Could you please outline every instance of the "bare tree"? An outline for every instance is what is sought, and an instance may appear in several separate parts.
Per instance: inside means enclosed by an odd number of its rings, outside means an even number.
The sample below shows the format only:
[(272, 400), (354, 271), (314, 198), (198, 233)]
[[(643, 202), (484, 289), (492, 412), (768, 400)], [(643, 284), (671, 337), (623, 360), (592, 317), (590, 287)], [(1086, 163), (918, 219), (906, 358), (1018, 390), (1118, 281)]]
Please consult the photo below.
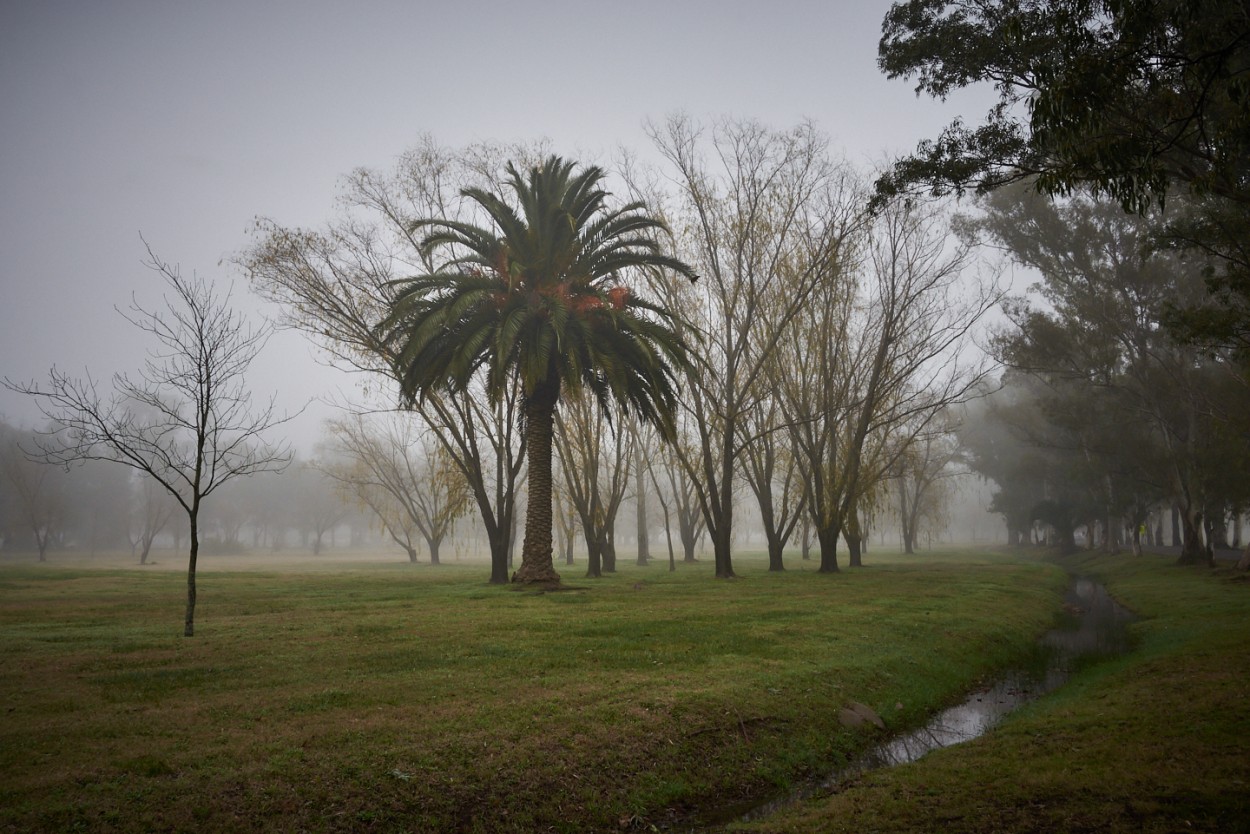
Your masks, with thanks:
[(843, 281), (824, 285), (789, 337), (803, 342), (779, 387), (784, 390), (797, 451), (810, 488), (812, 520), (821, 549), (821, 572), (838, 571), (836, 548), (839, 536), (846, 538), (852, 567), (861, 564), (864, 535), (861, 512), (883, 492), (885, 481), (893, 475), (899, 456), (942, 410), (967, 398), (987, 372), (986, 362), (968, 361), (963, 353), (973, 329), (1000, 297), (994, 284), (974, 288), (963, 276), (971, 261), (967, 246), (949, 246), (946, 219), (938, 207), (897, 201), (882, 208), (866, 231), (861, 256)]
[(898, 513), (904, 552), (913, 554), (921, 521), (938, 522), (941, 514), (944, 492), (938, 488), (942, 480), (962, 474), (953, 466), (962, 457), (952, 425), (938, 424), (914, 436), (910, 445), (899, 458), (897, 468)]
[(327, 473), (336, 463), (324, 447), (319, 445), (317, 451), (320, 457), (298, 462), (286, 476), (290, 483), (289, 488), (295, 499), (292, 505), (291, 519), (300, 534), (302, 544), (309, 547), (314, 555), (320, 555), (326, 544), (326, 535), (330, 536), (332, 545), (337, 528), (347, 517), (351, 509), (335, 482)]
[(563, 409), (557, 416), (556, 446), (568, 498), (581, 523), (588, 554), (587, 577), (600, 577), (604, 571), (615, 572), (615, 553), (614, 530), (616, 517), (628, 490), (636, 435), (623, 425), (607, 427), (601, 419), (596, 403), (590, 396), (566, 398)]
[(37, 551), (39, 562), (46, 561), (47, 551), (63, 526), (67, 509), (61, 473), (51, 466), (27, 458), (22, 449), (22, 439), (17, 431), (0, 423), (0, 476), (7, 487), (6, 526), (10, 528), (21, 528), (29, 533)]
[(358, 414), (327, 424), (341, 459), (324, 470), (372, 513), (395, 542), (405, 549), (411, 562), (417, 562), (414, 533), (425, 539), (432, 565), (440, 564), (440, 548), (456, 521), (470, 506), (469, 486), (462, 473), (431, 433), (423, 431), (411, 414), (392, 414), (371, 420)]
[(779, 400), (770, 397), (761, 404), (744, 424), (753, 439), (745, 448), (743, 474), (755, 495), (768, 548), (769, 571), (784, 571), (783, 550), (806, 511), (807, 490), (796, 457), (787, 442), (788, 436)]
[(704, 138), (702, 129), (680, 115), (652, 130), (652, 138), (671, 166), (679, 195), (671, 209), (670, 226), (682, 233), (679, 254), (701, 274), (698, 285), (672, 289), (683, 296), (664, 300), (694, 324), (704, 361), (690, 377), (683, 403), (693, 423), (691, 442), (673, 447), (695, 486), (714, 551), (717, 577), (733, 577), (731, 542), (739, 459), (751, 439), (744, 421), (761, 404), (762, 378), (787, 329), (835, 264), (843, 240), (856, 223), (846, 169), (830, 162), (825, 140), (808, 124), (786, 132), (773, 132), (753, 122), (719, 121)]
[[(696, 563), (695, 546), (704, 531), (704, 519), (699, 505), (695, 483), (680, 463), (679, 454), (673, 450), (674, 443), (660, 445), (648, 462), (647, 469), (664, 517), (666, 539), (669, 553), (670, 570), (676, 570), (672, 532), (673, 515), (677, 518), (678, 535), (683, 551), (683, 563)], [(685, 452), (688, 459), (691, 453)]]
[(157, 481), (140, 471), (136, 476), (136, 482), (133, 487), (132, 502), (128, 534), (133, 555), (138, 550), (140, 565), (147, 565), (150, 552), (155, 538), (164, 528), (173, 514), (176, 506), (168, 494)]
[(255, 410), (243, 378), (272, 332), (269, 326), (253, 327), (230, 304), (229, 292), (222, 294), (197, 277), (185, 278), (177, 267), (160, 261), (148, 248), (149, 266), (160, 274), (169, 289), (161, 307), (147, 310), (134, 300), (122, 317), (158, 342), (138, 375), (116, 374), (112, 380), (112, 394), (102, 395), (93, 379), (77, 380), (53, 368), (46, 386), (3, 382), (9, 389), (33, 396), (53, 425), (29, 452), (42, 461), (64, 464), (89, 460), (110, 460), (148, 474), (176, 500), (188, 517), (190, 538), (184, 635), (193, 636), (200, 516), (203, 502), (229, 480), (263, 471), (281, 470), (291, 457), (284, 447), (269, 445), (263, 434), (290, 418), (277, 416), (273, 400)]

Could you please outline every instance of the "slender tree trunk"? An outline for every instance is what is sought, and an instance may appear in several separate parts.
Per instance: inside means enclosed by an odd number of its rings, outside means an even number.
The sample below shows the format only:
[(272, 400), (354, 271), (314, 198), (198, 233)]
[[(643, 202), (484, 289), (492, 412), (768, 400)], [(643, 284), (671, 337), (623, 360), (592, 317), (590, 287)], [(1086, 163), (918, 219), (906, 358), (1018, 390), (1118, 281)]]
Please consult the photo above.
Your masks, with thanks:
[(635, 461), (637, 520), (637, 556), (636, 565), (645, 567), (649, 562), (650, 555), (649, 551), (648, 518), (645, 482), (643, 445), (639, 436), (635, 445)]
[(507, 540), (506, 559), (506, 565), (509, 577), (509, 581), (511, 581), (511, 574), (515, 566), (515, 559), (517, 547), (519, 540), (517, 531), (520, 515), (514, 515), (511, 521)]
[(847, 514), (846, 528), (842, 531), (847, 544), (850, 567), (862, 567), (863, 538), (858, 519), (858, 511), (853, 505)]
[(601, 551), (602, 568), (605, 573), (616, 573), (616, 553), (614, 539), (614, 531), (610, 528), (604, 533)]
[(552, 515), (552, 448), (554, 428), (554, 413), (559, 391), (559, 378), (550, 378), (537, 386), (537, 390), (527, 398), (525, 405), (526, 427), (526, 452), (528, 460), (528, 502), (521, 565), (512, 578), (513, 583), (555, 586), (561, 582), (553, 564)]
[(683, 549), (683, 562), (692, 563), (696, 562), (695, 551), (696, 540), (695, 529), (695, 524), (692, 510), (678, 510), (679, 533)]
[(411, 545), (404, 544), (404, 547), (411, 563), (415, 565), (418, 561), (418, 556), (416, 548)]
[(908, 504), (908, 494), (906, 477), (900, 477), (900, 512), (901, 530), (905, 554), (914, 554), (914, 524)]
[(187, 578), (187, 600), (184, 629), (184, 637), (190, 637), (194, 635), (194, 616), (197, 596), (196, 581), (196, 571), (199, 547), (198, 528), (198, 501), (189, 516), (190, 551)]

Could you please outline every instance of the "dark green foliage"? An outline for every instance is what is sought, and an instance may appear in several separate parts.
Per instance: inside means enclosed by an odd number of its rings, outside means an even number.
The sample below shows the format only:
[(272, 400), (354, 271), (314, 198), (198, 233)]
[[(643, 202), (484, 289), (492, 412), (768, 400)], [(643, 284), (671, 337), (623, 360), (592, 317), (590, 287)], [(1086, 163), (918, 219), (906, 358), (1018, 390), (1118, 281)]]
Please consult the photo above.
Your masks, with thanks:
[(405, 396), (412, 399), (434, 389), (463, 389), (481, 367), (486, 371), (487, 391), (496, 399), (518, 378), (527, 398), (545, 384), (572, 390), (589, 389), (606, 408), (612, 397), (648, 421), (665, 428), (676, 401), (675, 371), (687, 366), (687, 347), (676, 331), (674, 315), (631, 290), (624, 282), (629, 269), (665, 269), (695, 277), (684, 263), (663, 254), (656, 234), (667, 232), (662, 222), (645, 214), (639, 202), (609, 211), (601, 168), (591, 167), (574, 176), (574, 165), (552, 156), (525, 178), (510, 164), (507, 184), (515, 197), (516, 209), (503, 196), (468, 188), (463, 195), (481, 206), (496, 228), (436, 219), (415, 221), (412, 228), (432, 230), (421, 245), (427, 254), (447, 248), (450, 256), (436, 273), (399, 281), (392, 313), (383, 327), (391, 341), (399, 345), (397, 365)]
[(1250, 202), (1250, 182), (1246, 181), (1246, 160), (1250, 145), (1250, 12), (1245, 3), (1220, 0), (1002, 0), (981, 3), (913, 0), (893, 5), (884, 22), (878, 64), (890, 78), (916, 77), (916, 90), (939, 98), (973, 83), (992, 82), (1001, 97), (982, 127), (971, 129), (956, 121), (937, 140), (923, 143), (916, 154), (880, 184), (887, 191), (919, 182), (942, 189), (985, 191), (1036, 174), (1040, 191), (1066, 194), (1078, 185), (1090, 185), (1136, 211), (1162, 199), (1176, 182), (1241, 203)]
[(989, 2), (914, 0), (894, 5), (884, 20), (878, 65), (890, 78), (916, 78), (916, 92), (938, 97), (976, 83), (992, 83), (1000, 97), (982, 125), (972, 128), (957, 119), (937, 139), (926, 141), (877, 182), (878, 200), (920, 186), (936, 192), (988, 191), (1029, 178), (1042, 193), (1065, 196), (1085, 187), (1138, 214), (1174, 195), (1183, 198), (1185, 210), (1161, 237), (1163, 244), (1214, 259), (1208, 275), (1211, 296), (1197, 304), (1176, 307), (1170, 323), (1188, 338), (1217, 348), (1250, 349), (1250, 263), (1244, 246), (1250, 227), (1250, 5), (1241, 0), (994, 0)]

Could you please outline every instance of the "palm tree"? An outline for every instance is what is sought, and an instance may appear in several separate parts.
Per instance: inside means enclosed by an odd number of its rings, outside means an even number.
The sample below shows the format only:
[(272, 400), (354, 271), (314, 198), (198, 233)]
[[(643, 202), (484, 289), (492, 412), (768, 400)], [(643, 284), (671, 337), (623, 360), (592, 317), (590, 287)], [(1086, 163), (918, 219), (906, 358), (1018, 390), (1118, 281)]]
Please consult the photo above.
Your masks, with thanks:
[(473, 378), (484, 372), (486, 392), (496, 403), (512, 385), (521, 385), (528, 473), (528, 505), (521, 564), (512, 581), (556, 586), (560, 581), (552, 562), (552, 423), (562, 392), (594, 394), (608, 419), (612, 400), (672, 437), (678, 373), (690, 368), (689, 352), (677, 316), (633, 292), (621, 281), (628, 270), (672, 271), (696, 279), (689, 266), (663, 252), (657, 236), (668, 228), (636, 202), (609, 211), (600, 167), (588, 167), (575, 175), (575, 164), (552, 156), (522, 176), (513, 164), (507, 165), (506, 196), (470, 187), (461, 193), (484, 211), (493, 229), (440, 218), (412, 222), (412, 230), (429, 229), (420, 247), (426, 258), (445, 251), (445, 260), (434, 272), (395, 282), (396, 294), (382, 332), (394, 347), (396, 373), (407, 402), (437, 391), (463, 391)]

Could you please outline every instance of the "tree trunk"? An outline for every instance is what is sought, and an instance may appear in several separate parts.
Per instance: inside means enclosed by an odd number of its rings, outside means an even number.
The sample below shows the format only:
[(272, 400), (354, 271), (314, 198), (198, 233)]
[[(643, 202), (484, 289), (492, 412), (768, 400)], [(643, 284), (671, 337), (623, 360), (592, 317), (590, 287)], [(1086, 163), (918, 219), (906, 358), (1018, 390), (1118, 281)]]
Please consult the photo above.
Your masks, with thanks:
[(637, 556), (636, 563), (639, 567), (648, 565), (650, 556), (649, 551), (648, 520), (644, 470), (644, 456), (640, 436), (635, 446), (635, 460), (637, 520)]
[(512, 523), (512, 519), (502, 520), (496, 530), (488, 533), (491, 561), (491, 569), (490, 584), (507, 584), (509, 580), (510, 555), (513, 537), (509, 534)]
[(784, 542), (780, 535), (773, 533), (767, 535), (768, 544), (769, 568), (769, 572), (780, 572), (785, 570), (783, 562), (783, 554)]
[(510, 573), (515, 565), (515, 556), (518, 539), (517, 532), (517, 528), (519, 521), (519, 516), (514, 514), (511, 522), (507, 548), (507, 569)]
[(901, 530), (905, 554), (914, 554), (914, 535), (915, 523), (908, 505), (908, 495), (906, 477), (900, 477), (900, 512)]
[(1228, 525), (1223, 507), (1207, 515), (1211, 520), (1210, 527), (1211, 533), (1209, 540), (1212, 547), (1218, 549), (1229, 549)]
[(678, 510), (679, 534), (683, 549), (683, 562), (692, 563), (696, 562), (695, 553), (696, 538), (695, 531), (695, 524), (692, 510)]
[(847, 544), (850, 567), (862, 567), (863, 538), (858, 521), (858, 511), (852, 507), (848, 513), (846, 527), (842, 532)]
[(840, 530), (836, 524), (831, 524), (827, 526), (817, 524), (816, 533), (820, 554), (819, 573), (832, 573), (839, 572), (837, 553), (837, 545), (840, 534)]
[(603, 540), (596, 535), (590, 533), (586, 536), (587, 550), (587, 578), (601, 578), (603, 574)]
[(190, 637), (194, 635), (194, 615), (197, 595), (196, 582), (196, 570), (199, 546), (198, 529), (198, 501), (193, 510), (189, 515), (190, 550), (187, 580), (187, 600), (184, 629), (184, 637)]
[(601, 550), (602, 568), (605, 573), (616, 573), (616, 553), (614, 539), (614, 533), (610, 528), (604, 536)]
[(844, 536), (847, 544), (849, 560), (848, 561), (850, 567), (862, 567), (862, 539), (859, 535), (846, 532)]
[(730, 523), (723, 523), (712, 537), (715, 563), (715, 577), (720, 578), (733, 578), (735, 575), (732, 564), (732, 552), (730, 536), (731, 528)]
[(554, 414), (559, 392), (559, 379), (552, 374), (526, 399), (525, 408), (526, 426), (526, 451), (528, 462), (528, 501), (521, 564), (511, 580), (516, 584), (558, 586), (561, 578), (553, 566), (553, 537), (552, 450), (554, 427)]
[(435, 538), (427, 539), (427, 544), (429, 551), (431, 565), (436, 566), (440, 565), (440, 555), (441, 539)]
[(671, 527), (668, 521), (667, 512), (666, 517), (665, 529), (669, 558), (669, 572), (676, 572), (676, 566), (675, 553), (672, 536)]
[(1205, 564), (1212, 565), (1213, 563), (1207, 548), (1202, 544), (1202, 515), (1201, 511), (1191, 512), (1187, 511), (1180, 514), (1183, 533), (1182, 551), (1178, 560), (1179, 564)]
[(403, 545), (406, 551), (410, 561), (410, 563), (415, 564), (418, 562), (418, 555), (415, 547), (408, 545)]

